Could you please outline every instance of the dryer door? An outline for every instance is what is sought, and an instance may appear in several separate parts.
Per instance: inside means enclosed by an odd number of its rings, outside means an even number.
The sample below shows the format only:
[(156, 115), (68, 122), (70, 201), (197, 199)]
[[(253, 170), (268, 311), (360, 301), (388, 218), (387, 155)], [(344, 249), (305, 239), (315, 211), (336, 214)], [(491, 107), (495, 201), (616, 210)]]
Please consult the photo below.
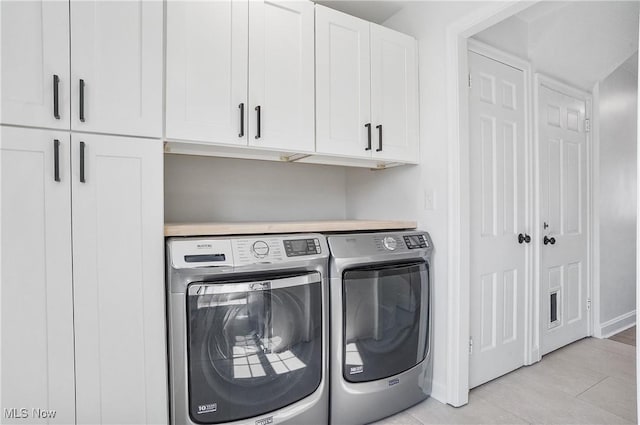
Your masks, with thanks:
[(301, 275), (258, 280), (193, 284), (189, 286), (187, 301), (188, 327), (189, 410), (191, 419), (197, 423), (209, 424), (230, 422), (259, 415), (276, 410), (306, 397), (318, 388), (322, 375), (322, 303), (321, 277), (318, 272)]
[(343, 275), (343, 300), (344, 308), (343, 327), (344, 331), (343, 348), (343, 378), (350, 382), (366, 382), (391, 377), (407, 370), (422, 362), (427, 355), (429, 336), (429, 283), (428, 266), (425, 262), (375, 266), (346, 270)]

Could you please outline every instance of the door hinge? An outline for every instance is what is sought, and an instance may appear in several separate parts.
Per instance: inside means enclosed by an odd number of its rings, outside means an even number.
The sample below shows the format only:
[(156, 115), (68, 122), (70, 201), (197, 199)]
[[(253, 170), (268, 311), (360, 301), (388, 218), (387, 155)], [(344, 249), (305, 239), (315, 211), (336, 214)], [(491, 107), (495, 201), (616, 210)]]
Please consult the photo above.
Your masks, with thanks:
[(587, 300), (587, 310), (590, 311), (591, 307), (591, 300), (589, 297)]
[(471, 336), (469, 339), (469, 354), (472, 354), (473, 352), (473, 339)]
[(591, 124), (590, 119), (585, 119), (584, 125), (585, 131), (586, 132), (590, 132), (591, 130)]
[(469, 72), (468, 77), (468, 87), (471, 88), (472, 86), (472, 82), (471, 75)]

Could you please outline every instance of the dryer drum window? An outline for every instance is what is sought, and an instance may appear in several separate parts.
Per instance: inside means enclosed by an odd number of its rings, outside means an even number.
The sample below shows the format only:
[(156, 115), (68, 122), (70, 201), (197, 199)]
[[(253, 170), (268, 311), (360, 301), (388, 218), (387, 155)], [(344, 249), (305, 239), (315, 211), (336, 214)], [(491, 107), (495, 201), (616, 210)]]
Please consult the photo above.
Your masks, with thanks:
[(427, 356), (429, 335), (429, 295), (428, 267), (425, 262), (353, 269), (345, 271), (343, 277), (343, 304), (344, 308), (343, 323), (344, 330), (343, 351), (343, 378), (350, 382), (364, 382), (387, 378), (398, 374), (410, 369), (423, 361)]
[(322, 375), (322, 338), (321, 285), (319, 281), (288, 286), (277, 284), (277, 278), (265, 283), (258, 281), (254, 283), (214, 283), (190, 289), (187, 299), (188, 333), (189, 413), (194, 422), (203, 424), (224, 423), (252, 417), (276, 410), (307, 397), (319, 387)]

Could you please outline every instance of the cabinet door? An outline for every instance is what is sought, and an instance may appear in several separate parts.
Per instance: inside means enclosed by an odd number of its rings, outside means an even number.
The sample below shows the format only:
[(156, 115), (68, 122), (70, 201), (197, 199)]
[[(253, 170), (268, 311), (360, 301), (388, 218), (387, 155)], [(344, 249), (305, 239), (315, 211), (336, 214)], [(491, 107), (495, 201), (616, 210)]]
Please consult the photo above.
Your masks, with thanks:
[(166, 137), (172, 139), (243, 145), (247, 145), (247, 132), (248, 24), (248, 0), (224, 0), (209, 2), (187, 2), (172, 0), (167, 2), (167, 22)]
[(71, 41), (72, 63), (71, 67), (72, 129), (115, 134), (160, 137), (162, 133), (163, 12), (163, 3), (159, 1), (100, 1), (72, 0), (71, 5)]
[(315, 146), (314, 136), (314, 4), (309, 1), (274, 1), (259, 0), (250, 2), (249, 9), (249, 145), (298, 152), (312, 152)]
[(64, 129), (70, 129), (69, 90), (69, 1), (42, 1), (4, 1), (0, 3), (1, 17), (2, 96), (1, 123)]
[(372, 119), (374, 136), (373, 157), (385, 160), (396, 160), (408, 162), (417, 162), (419, 153), (418, 94), (417, 73), (417, 46), (414, 38), (375, 24), (371, 24), (371, 85)]
[[(75, 423), (75, 417), (71, 236), (70, 149), (70, 133), (43, 130), (1, 127), (1, 174), (2, 236), (1, 240), (2, 266), (2, 297), (1, 312), (2, 334), (1, 392), (0, 409), (3, 415), (2, 423)], [(55, 418), (40, 419), (34, 413), (33, 408), (45, 411), (56, 410)], [(55, 178), (55, 153), (58, 149), (58, 182)], [(28, 408), (26, 418), (20, 408)]]
[(165, 341), (163, 233), (163, 163), (162, 142), (158, 140), (136, 139), (107, 136), (73, 134), (72, 139), (73, 177), (73, 257), (77, 406), (77, 423), (132, 424), (161, 424), (168, 422), (166, 345)]
[(371, 157), (371, 146), (369, 146), (370, 106), (370, 45), (369, 34), (370, 24), (365, 21), (325, 7), (317, 5), (316, 11), (316, 151), (320, 153), (365, 157)]

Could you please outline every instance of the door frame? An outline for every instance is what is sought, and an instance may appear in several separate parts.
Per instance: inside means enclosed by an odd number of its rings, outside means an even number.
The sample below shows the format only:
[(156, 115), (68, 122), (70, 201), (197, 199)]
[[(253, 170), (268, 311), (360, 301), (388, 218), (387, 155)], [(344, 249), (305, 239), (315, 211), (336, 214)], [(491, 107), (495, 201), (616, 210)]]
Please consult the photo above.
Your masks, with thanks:
[[(535, 230), (536, 218), (534, 212), (536, 211), (534, 169), (535, 163), (533, 137), (533, 130), (534, 124), (532, 94), (532, 67), (530, 62), (524, 59), (502, 51), (482, 42), (470, 38), (467, 43), (468, 52), (473, 52), (516, 69), (523, 73), (523, 81), (524, 95), (523, 99), (524, 119), (524, 162), (525, 168), (524, 195), (525, 203), (524, 226), (522, 230), (531, 235), (533, 240), (531, 245), (527, 244), (525, 248), (524, 295), (524, 341), (523, 364), (528, 365), (534, 363), (539, 360), (539, 326), (535, 326), (538, 319), (536, 299), (537, 290), (535, 277), (538, 263), (539, 243)], [(471, 211), (470, 192), (467, 197), (469, 204), (469, 211)], [(469, 259), (471, 256), (471, 245), (469, 245)]]
[[(448, 192), (447, 207), (449, 214), (447, 230), (448, 286), (449, 290), (447, 295), (446, 392), (445, 401), (454, 406), (461, 406), (468, 403), (469, 385), (469, 367), (470, 271), (470, 243), (469, 230), (470, 226), (469, 149), (469, 127), (468, 116), (469, 106), (467, 90), (468, 61), (467, 57), (469, 38), (479, 32), (534, 5), (542, 0), (535, 0), (524, 2), (517, 0), (508, 0), (504, 2), (489, 4), (471, 12), (446, 27), (446, 75), (447, 101), (448, 179)], [(532, 348), (531, 356), (539, 359), (539, 343), (537, 353)], [(599, 308), (592, 297), (592, 312)], [(539, 261), (534, 260), (534, 270), (539, 269)], [(539, 242), (539, 232), (534, 232), (533, 237)], [(539, 300), (539, 289), (534, 295)], [(534, 225), (540, 221), (534, 218)], [(537, 211), (536, 204), (533, 211)]]
[[(535, 200), (534, 225), (535, 229), (534, 246), (538, 262), (535, 271), (537, 273), (536, 282), (537, 293), (533, 300), (538, 304), (534, 310), (540, 316), (541, 300), (540, 286), (542, 269), (540, 240), (542, 236), (541, 226), (540, 195), (540, 161), (539, 150), (540, 146), (539, 133), (539, 90), (541, 86), (585, 101), (585, 120), (589, 120), (591, 125), (590, 131), (585, 131), (586, 173), (587, 196), (586, 203), (587, 222), (585, 228), (587, 235), (586, 277), (587, 299), (591, 301), (590, 308), (587, 312), (587, 336), (594, 336), (594, 317), (599, 316), (599, 308), (598, 291), (595, 285), (599, 288), (599, 264), (594, 260), (599, 259), (599, 248), (595, 251), (594, 236), (599, 234), (594, 216), (597, 212), (594, 201), (596, 195), (593, 182), (598, 169), (594, 162), (598, 152), (593, 142), (598, 137), (594, 137), (593, 98), (592, 94), (541, 73), (535, 73), (534, 80), (533, 113), (534, 117), (534, 142)], [(539, 326), (537, 330), (538, 334), (543, 326), (542, 318), (538, 317)], [(538, 361), (541, 357), (539, 349), (541, 342), (539, 335), (538, 340)]]
[(487, 4), (455, 21), (446, 28), (446, 67), (448, 147), (448, 191), (447, 208), (449, 217), (447, 230), (448, 286), (447, 302), (446, 387), (446, 402), (454, 406), (461, 406), (468, 403), (469, 385), (470, 289), (470, 211), (468, 91), (468, 43), (471, 36), (531, 6), (539, 1), (524, 2), (517, 0), (508, 0), (504, 2)]

